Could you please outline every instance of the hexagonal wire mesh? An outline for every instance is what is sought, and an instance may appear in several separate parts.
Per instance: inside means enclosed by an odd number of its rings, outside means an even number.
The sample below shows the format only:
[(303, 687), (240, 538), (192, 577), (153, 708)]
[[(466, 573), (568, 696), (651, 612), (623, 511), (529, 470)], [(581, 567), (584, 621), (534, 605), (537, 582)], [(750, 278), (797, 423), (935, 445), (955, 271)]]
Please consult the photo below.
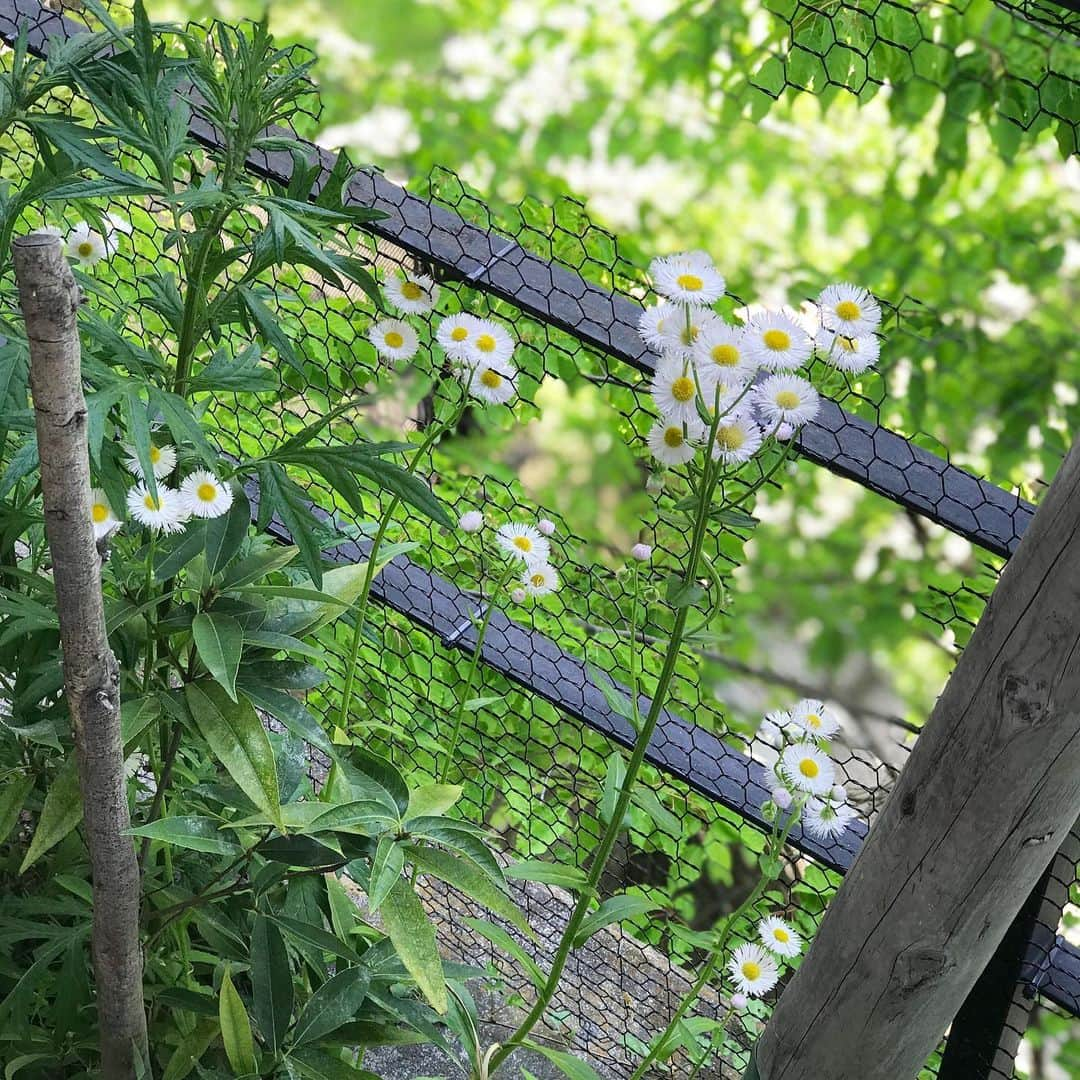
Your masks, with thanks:
[[(499, 220), (449, 172), (430, 177), (427, 198), (409, 194), (372, 173), (357, 176), (349, 197), (389, 213), (368, 231), (341, 234), (342, 249), (361, 253), (385, 276), (400, 267), (428, 271), (443, 284), (439, 314), (428, 318), (418, 362), (388, 380), (364, 336), (371, 310), (358, 292), (338, 289), (306, 269), (280, 273), (267, 284), (296, 346), (296, 357), (277, 356), (282, 391), (271, 402), (241, 393), (213, 404), (221, 449), (234, 455), (258, 451), (270, 433), (287, 432), (359, 391), (384, 386), (371, 402), (346, 414), (332, 432), (338, 441), (425, 426), (447, 405), (443, 363), (432, 346), (434, 321), (449, 310), (475, 311), (513, 325), (521, 374), (517, 408), (469, 413), (438, 453), (429, 478), (442, 498), (458, 511), (482, 503), (510, 514), (522, 503), (521, 486), (502, 471), (490, 475), (467, 458), (470, 431), (504, 432), (533, 411), (543, 379), (561, 379), (617, 421), (625, 450), (639, 445), (650, 421), (643, 379), (653, 362), (633, 328), (647, 290), (640, 269), (620, 259), (616, 238), (596, 227), (575, 203), (548, 208), (527, 203)], [(624, 1075), (633, 1050), (669, 1012), (698, 954), (688, 930), (704, 928), (738, 904), (755, 874), (740, 852), (758, 850), (768, 748), (735, 734), (688, 664), (677, 672), (670, 709), (652, 745), (646, 790), (603, 887), (642, 891), (658, 904), (657, 912), (577, 953), (553, 1016), (566, 1038), (612, 1076)], [(463, 756), (464, 813), (498, 831), (511, 854), (582, 864), (602, 828), (601, 797), (607, 760), (633, 736), (608, 704), (582, 660), (613, 674), (625, 669), (628, 647), (619, 608), (627, 602), (625, 579), (611, 576), (603, 552), (557, 520), (564, 589), (547, 603), (495, 617), (483, 654), (485, 707), (470, 713)], [(463, 681), (461, 657), (476, 639), (471, 617), (486, 601), (484, 567), (427, 522), (401, 511), (395, 526), (420, 546), (392, 563), (377, 580), (383, 615), (361, 650), (365, 692), (344, 724), (431, 777), (435, 775), (447, 716)], [(1002, 556), (1012, 553), (1031, 514), (1031, 507), (877, 424), (881, 384), (822, 373), (834, 400), (800, 438), (801, 454)], [(841, 749), (841, 773), (865, 819), (843, 842), (825, 847), (796, 831), (788, 848), (782, 882), (769, 900), (809, 935), (891, 784), (890, 766), (855, 744)], [(112, 209), (132, 222), (134, 235), (95, 282), (94, 305), (123, 322), (131, 336), (168, 352), (165, 327), (141, 300), (136, 282), (175, 260), (164, 247), (161, 209), (144, 200), (119, 200)], [(1067, 854), (1052, 867), (1053, 887), (1026, 928), (1007, 994), (1024, 996), (1032, 986), (1057, 1007), (1078, 1011), (1075, 955), (1056, 937), (1061, 907), (1076, 874)], [(454, 953), (503, 973), (511, 989), (525, 995), (529, 985), (484, 940), (466, 928), (461, 898), (431, 889), (428, 899)], [(995, 558), (980, 578), (930, 599), (923, 614), (963, 640), (977, 619), (1002, 562)], [(367, 529), (314, 480), (310, 497), (327, 514), (326, 545), (331, 558), (361, 558)], [(938, 8), (962, 15), (966, 7), (879, 5), (869, 17), (842, 3), (827, 19), (836, 42), (857, 38), (854, 16), (914, 21), (925, 41)], [(308, 694), (308, 706), (334, 719), (345, 675), (350, 627), (342, 621), (327, 656), (331, 680)], [(559, 890), (532, 885), (517, 891), (531, 921), (542, 930), (541, 963), (567, 906)], [(19, 22), (31, 20), (33, 48), (66, 26), (29, 0), (0, 5), (0, 32), (10, 42)], [(739, 1075), (766, 1002), (733, 1023), (723, 1062), (699, 1075)], [(647, 527), (657, 548), (678, 559), (686, 550), (666, 492), (653, 505)], [(708, 552), (724, 577), (739, 561), (743, 536), (725, 525), (712, 535)], [(653, 689), (665, 626), (646, 626), (643, 692)], [(1010, 1062), (1028, 1014), (1022, 1003), (1001, 1019), (1001, 1050)], [(28, 174), (33, 147), (17, 141), (4, 151), (3, 177), (17, 181)], [(786, 16), (792, 35), (785, 65), (794, 64), (809, 7), (799, 2)], [(892, 307), (899, 333), (918, 335), (917, 302), (907, 297)], [(249, 164), (256, 175), (281, 180), (292, 166), (268, 154)], [(736, 491), (773, 464), (767, 457), (730, 482)], [(784, 86), (819, 88), (784, 66)], [(1031, 23), (1054, 43), (1071, 29)], [(1075, 127), (1075, 120), (1046, 109), (1041, 120)], [(955, 56), (949, 78), (963, 80), (970, 66)], [(867, 47), (873, 78), (890, 77)], [(126, 149), (118, 147), (126, 168), (142, 167)], [(1006, 82), (1046, 86), (1007, 72)], [(819, 49), (828, 83), (837, 74)], [(208, 161), (194, 156), (192, 174), (204, 172)], [(85, 102), (56, 102), (85, 112)]]

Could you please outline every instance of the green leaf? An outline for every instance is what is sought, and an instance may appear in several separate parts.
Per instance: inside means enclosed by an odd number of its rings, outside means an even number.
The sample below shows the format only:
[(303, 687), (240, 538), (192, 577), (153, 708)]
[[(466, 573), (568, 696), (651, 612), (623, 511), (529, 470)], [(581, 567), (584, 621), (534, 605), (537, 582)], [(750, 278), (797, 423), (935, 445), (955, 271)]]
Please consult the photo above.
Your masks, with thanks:
[(23, 808), (26, 798), (34, 786), (34, 778), (31, 774), (5, 779), (0, 795), (0, 845), (6, 841), (16, 823)]
[(341, 831), (366, 836), (376, 836), (398, 826), (399, 820), (396, 811), (389, 809), (384, 800), (368, 799), (339, 804), (311, 822), (310, 829), (315, 832)]
[(272, 748), (266, 730), (248, 701), (233, 702), (217, 684), (201, 682), (190, 684), (185, 689), (186, 699), (192, 715), (201, 733), (218, 759), (244, 794), (282, 828), (276, 767)]
[(200, 1019), (192, 1031), (184, 1036), (169, 1060), (163, 1075), (163, 1080), (185, 1080), (205, 1053), (220, 1031), (219, 1022), (215, 1019)]
[(242, 1076), (256, 1072), (254, 1048), (251, 1026), (244, 1004), (233, 984), (227, 968), (222, 980), (219, 998), (219, 1021), (225, 1052), (235, 1076)]
[(24, 873), (46, 852), (62, 840), (76, 828), (82, 819), (83, 813), (76, 759), (72, 754), (66, 760), (50, 786), (29, 848), (20, 867), (20, 874)]
[(553, 1064), (566, 1076), (572, 1080), (601, 1080), (600, 1076), (589, 1064), (570, 1054), (530, 1040), (524, 1043), (531, 1049), (541, 1054)]
[(252, 991), (252, 1013), (263, 1039), (272, 1050), (277, 1051), (282, 1045), (292, 1012), (293, 1004), (293, 979), (286, 948), (278, 927), (264, 915), (255, 916), (250, 949)]
[(276, 923), (290, 936), (315, 948), (321, 952), (331, 954), (352, 964), (362, 963), (359, 954), (346, 942), (340, 940), (333, 934), (320, 927), (287, 916), (275, 914), (269, 917)]
[[(289, 601), (285, 606), (285, 622), (289, 628), (287, 632), (295, 634), (312, 634), (339, 618), (361, 595), (368, 568), (367, 561), (334, 567), (322, 576), (322, 593), (309, 589), (306, 596), (303, 589), (294, 589), (289, 593), (279, 592), (274, 595), (285, 596)], [(376, 573), (385, 565), (386, 557), (384, 553), (376, 568)]]
[(237, 554), (251, 526), (251, 508), (243, 489), (233, 483), (233, 502), (228, 513), (207, 522), (205, 527), (206, 539), (205, 546), (207, 571), (211, 578), (222, 572)]
[(226, 692), (233, 702), (237, 702), (236, 680), (243, 648), (244, 632), (239, 622), (227, 614), (210, 611), (197, 614), (192, 621), (192, 635), (200, 658), (211, 675)]
[(256, 850), (262, 857), (292, 866), (315, 867), (328, 867), (340, 864), (344, 861), (340, 851), (309, 836), (296, 835), (274, 837), (259, 844)]
[(227, 591), (251, 584), (274, 572), (283, 568), (293, 561), (298, 553), (297, 547), (285, 545), (275, 545), (266, 551), (252, 553), (227, 569), (221, 583), (221, 591)]
[(313, 747), (335, 760), (338, 755), (338, 749), (330, 740), (315, 717), (296, 698), (281, 690), (252, 683), (244, 683), (238, 689), (256, 707), (268, 713), (283, 724), (292, 735), (307, 742)]
[(272, 631), (246, 630), (244, 634), (244, 642), (245, 646), (268, 649), (274, 652), (289, 652), (317, 660), (325, 660), (326, 656), (325, 647), (313, 644), (308, 644), (293, 636)]
[(408, 852), (409, 860), (423, 872), (439, 878), (465, 894), (527, 935), (532, 936), (532, 930), (524, 915), (506, 892), (501, 889), (474, 863), (437, 848), (426, 848), (410, 845)]
[(129, 745), (161, 714), (161, 701), (155, 694), (124, 701), (121, 706), (121, 736), (126, 752)]
[(464, 922), (494, 945), (518, 961), (525, 973), (536, 989), (540, 990), (546, 983), (545, 973), (504, 928), (488, 921), (467, 917)]
[(394, 885), (400, 878), (404, 865), (404, 847), (392, 836), (384, 835), (379, 838), (371, 868), (368, 895), (368, 908), (373, 914), (377, 911)]
[(381, 907), (384, 926), (398, 956), (431, 1006), (440, 1014), (445, 1014), (449, 1007), (444, 973), (437, 947), (436, 932), (411, 885), (403, 878), (399, 877)]
[(38, 448), (35, 434), (30, 433), (11, 456), (0, 484), (0, 498), (6, 497), (20, 479), (37, 469), (39, 464)]
[(586, 874), (577, 867), (559, 863), (540, 860), (522, 860), (509, 865), (506, 870), (506, 876), (511, 878), (550, 884), (571, 890), (581, 889), (586, 883)]
[(611, 897), (602, 902), (597, 909), (586, 916), (574, 941), (574, 947), (579, 948), (594, 934), (604, 927), (617, 922), (643, 914), (656, 908), (657, 904), (643, 897), (629, 894), (620, 894)]
[(172, 543), (155, 553), (154, 562), (154, 572), (155, 580), (162, 582), (170, 579), (204, 550), (206, 538), (206, 524), (197, 522), (190, 525), (181, 536), (177, 537)]
[(638, 722), (633, 703), (627, 693), (617, 686), (607, 674), (594, 666), (587, 665), (588, 673), (594, 684), (599, 688), (611, 710), (617, 715), (627, 719), (636, 730)]
[(402, 818), (406, 823), (411, 819), (423, 816), (440, 816), (456, 804), (462, 796), (462, 786), (435, 783), (422, 786), (411, 791), (407, 808)]
[(442, 503), (425, 483), (402, 467), (378, 457), (365, 458), (353, 461), (354, 471), (366, 476), (385, 490), (395, 495), (404, 503), (420, 511), (437, 524), (450, 529), (454, 525)]
[(299, 1048), (289, 1053), (288, 1061), (298, 1066), (302, 1075), (310, 1080), (381, 1080), (377, 1075), (366, 1070), (358, 1068), (323, 1050), (312, 1048)]
[(257, 294), (249, 288), (242, 287), (238, 290), (242, 300), (253, 318), (263, 340), (276, 350), (281, 359), (297, 370), (302, 370), (302, 366), (288, 337), (281, 328), (276, 317)]
[(262, 352), (257, 344), (253, 343), (235, 356), (226, 347), (217, 350), (209, 362), (198, 371), (191, 381), (190, 387), (193, 392), (204, 390), (222, 390), (234, 392), (272, 392), (279, 388), (279, 379), (273, 369), (261, 364)]
[(740, 509), (734, 508), (716, 507), (708, 513), (711, 519), (734, 528), (750, 529), (755, 527), (758, 523), (758, 519)]
[(311, 513), (311, 503), (303, 490), (287, 476), (283, 467), (275, 462), (261, 462), (257, 468), (260, 486), (260, 521), (270, 520), (265, 515), (275, 512), (279, 515), (300, 553), (301, 560), (317, 588), (321, 588), (323, 576), (322, 563), (322, 552), (316, 537), (315, 527), (316, 523)]
[(146, 825), (126, 830), (125, 835), (150, 838), (191, 850), (224, 855), (238, 855), (242, 849), (239, 844), (225, 839), (215, 819), (198, 816), (178, 816), (160, 819)]
[(150, 390), (150, 399), (152, 406), (160, 410), (164, 420), (177, 443), (190, 442), (208, 469), (215, 471), (219, 464), (217, 455), (207, 440), (201, 425), (194, 415), (189, 404), (179, 396), (152, 386)]
[(677, 608), (691, 607), (705, 597), (705, 590), (699, 585), (693, 582), (687, 584), (678, 575), (673, 575), (667, 578), (665, 596), (668, 604)]
[(664, 806), (654, 792), (644, 787), (636, 786), (631, 793), (631, 802), (648, 815), (651, 820), (662, 830), (675, 839), (681, 838), (683, 831), (682, 820)]
[(366, 998), (371, 976), (369, 971), (362, 967), (350, 967), (339, 973), (322, 985), (312, 996), (297, 1020), (293, 1034), (293, 1043), (298, 1046), (319, 1040), (354, 1018)]

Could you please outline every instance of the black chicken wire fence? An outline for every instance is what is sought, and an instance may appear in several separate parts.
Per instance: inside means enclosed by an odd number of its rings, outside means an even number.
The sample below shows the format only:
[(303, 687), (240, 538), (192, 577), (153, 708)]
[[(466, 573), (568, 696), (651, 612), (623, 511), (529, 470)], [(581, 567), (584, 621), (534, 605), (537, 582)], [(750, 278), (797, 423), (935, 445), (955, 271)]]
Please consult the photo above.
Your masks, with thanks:
[[(770, 748), (732, 732), (720, 707), (683, 668), (648, 753), (648, 805), (637, 808), (604, 886), (610, 892), (633, 886), (662, 901), (659, 912), (576, 953), (552, 1016), (559, 1034), (610, 1076), (626, 1076), (635, 1051), (665, 1021), (699, 954), (690, 931), (711, 925), (749, 892), (756, 871), (737, 852), (761, 850)], [(635, 323), (648, 293), (641, 270), (620, 258), (617, 240), (573, 207), (567, 214), (530, 203), (498, 219), (448, 171), (434, 174), (423, 197), (365, 170), (347, 186), (348, 202), (383, 210), (387, 217), (339, 236), (342, 249), (361, 254), (382, 274), (401, 267), (435, 276), (449, 305), (514, 323), (524, 412), (544, 378), (563, 379), (617, 416), (627, 446), (640, 443), (650, 423), (645, 388), (656, 358), (641, 344)], [(495, 613), (481, 654), (492, 704), (469, 715), (462, 810), (496, 830), (514, 855), (580, 863), (604, 827), (598, 808), (608, 756), (634, 739), (629, 724), (614, 712), (588, 666), (616, 673), (626, 666), (611, 590), (621, 587), (568, 522), (557, 519), (564, 590), (530, 612)], [(1076, 45), (1077, 15), (1063, 8), (1039, 3), (1005, 4), (1011, 30), (1032, 46), (1016, 67), (983, 64), (937, 32), (941, 19), (965, 15), (965, 3), (809, 5), (800, 1), (766, 8), (789, 24), (787, 48), (761, 64), (751, 85), (774, 97), (787, 90), (864, 92), (867, 83), (923, 82), (966, 108), (983, 107), (1022, 129), (1055, 124), (1059, 140), (1076, 139), (1076, 84), (1058, 58)], [(421, 546), (390, 563), (374, 583), (384, 617), (361, 652), (366, 688), (349, 721), (422, 774), (435, 775), (441, 723), (462, 682), (458, 657), (476, 644), (475, 616), (486, 603), (478, 566), (457, 556), (454, 539), (402, 510), (396, 524)], [(972, 542), (988, 554), (986, 575), (938, 595), (922, 614), (943, 628), (962, 629), (976, 622), (998, 569), (1014, 551), (1034, 510), (1029, 504), (878, 423), (880, 399), (860, 384), (833, 380), (832, 399), (798, 437), (799, 455)], [(1013, 925), (925, 1074), (953, 1080), (1009, 1077), (1034, 1002), (1080, 1016), (1080, 953), (1059, 934), (1062, 912), (1076, 879), (1080, 833), (1072, 834)], [(320, 360), (293, 367), (278, 355), (282, 392), (273, 408), (244, 393), (218, 401), (214, 415), (224, 453), (257, 451), (268, 432), (286, 431), (378, 378), (359, 294), (339, 289), (306, 269), (280, 272), (269, 284), (298, 354)], [(860, 745), (840, 747), (840, 772), (862, 816), (840, 841), (824, 844), (795, 828), (780, 883), (769, 899), (810, 935), (888, 793), (896, 766)], [(164, 346), (166, 329), (129, 283), (170, 263), (154, 206), (145, 199), (116, 200), (152, 259), (134, 242), (113, 255), (123, 272), (99, 280), (94, 300), (145, 342)], [(334, 437), (345, 439), (407, 424), (422, 428), (440, 408), (440, 386), (403, 374), (396, 393), (342, 418)], [(449, 507), (466, 510), (479, 502), (511, 511), (522, 501), (518, 484), (478, 472), (455, 454), (451, 437), (429, 479)], [(430, 891), (427, 900), (458, 958), (485, 964), (519, 994), (529, 985), (486, 940), (467, 929), (461, 897)], [(10, 45), (23, 27), (32, 53), (45, 55), (50, 37), (77, 34), (82, 26), (32, 0), (0, 0), (0, 37)], [(325, 523), (327, 557), (344, 563), (362, 559), (368, 545), (362, 525), (314, 480), (310, 497)], [(559, 890), (531, 885), (517, 891), (528, 917), (549, 942), (567, 908)], [(723, 1061), (700, 1076), (741, 1076), (765, 1003), (734, 1023)], [(329, 655), (330, 683), (308, 692), (308, 705), (330, 716), (344, 678), (351, 627), (342, 622)], [(662, 494), (646, 524), (658, 548), (678, 558), (686, 542), (671, 522), (671, 498)], [(260, 153), (247, 162), (252, 174), (272, 184), (287, 183), (294, 165), (288, 154)], [(744, 536), (720, 525), (710, 540), (710, 556), (720, 567), (735, 567)], [(14, 141), (3, 149), (2, 176), (16, 182), (30, 173), (33, 144)], [(917, 300), (906, 296), (891, 308), (899, 334), (919, 334)], [(511, 412), (465, 416), (460, 442), (472, 425), (508, 429)], [(194, 137), (211, 152), (218, 138), (192, 101)], [(643, 688), (647, 696), (660, 647), (646, 643)], [(312, 145), (310, 152), (328, 174), (335, 158)], [(115, 148), (126, 169), (141, 168), (127, 147)], [(772, 464), (768, 458), (745, 468), (755, 480)], [(56, 101), (91, 116), (86, 102)]]

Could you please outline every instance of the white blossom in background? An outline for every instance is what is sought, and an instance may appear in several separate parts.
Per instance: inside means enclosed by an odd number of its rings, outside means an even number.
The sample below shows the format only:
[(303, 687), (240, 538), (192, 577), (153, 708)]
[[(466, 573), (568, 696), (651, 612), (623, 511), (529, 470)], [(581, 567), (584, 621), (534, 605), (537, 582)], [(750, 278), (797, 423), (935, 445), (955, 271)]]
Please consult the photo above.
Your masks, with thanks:
[(81, 265), (85, 267), (92, 267), (108, 254), (105, 240), (98, 232), (91, 230), (87, 222), (83, 221), (78, 223), (68, 236), (65, 245), (65, 250), (68, 257), (76, 260)]
[(367, 336), (382, 358), (394, 361), (409, 361), (419, 349), (419, 341), (417, 333), (409, 323), (398, 319), (382, 319), (373, 324), (369, 329)]
[(714, 303), (724, 295), (725, 280), (715, 267), (711, 258), (701, 250), (686, 253), (654, 258), (649, 267), (649, 274), (658, 293), (674, 303), (697, 305), (708, 305)]
[(181, 484), (180, 497), (189, 516), (205, 519), (217, 518), (228, 512), (233, 502), (233, 492), (230, 486), (222, 482), (212, 472), (202, 470), (191, 473)]
[(503, 551), (528, 563), (535, 562), (546, 562), (550, 555), (550, 542), (536, 528), (530, 525), (518, 523), (507, 523), (499, 528), (496, 535), (496, 541)]
[(463, 362), (468, 354), (469, 343), (480, 321), (469, 313), (463, 312), (448, 316), (441, 320), (436, 331), (436, 339), (447, 355), (452, 361)]
[(855, 338), (872, 333), (881, 323), (881, 309), (874, 297), (865, 288), (843, 283), (827, 286), (816, 299), (823, 327)]
[(113, 511), (107, 496), (103, 489), (97, 488), (91, 490), (91, 518), (95, 539), (101, 539), (109, 535), (119, 527), (121, 523)]
[(680, 312), (676, 306), (665, 302), (657, 304), (644, 309), (638, 319), (638, 332), (642, 339), (648, 346), (656, 351), (660, 351), (664, 349), (667, 339), (664, 332), (665, 326), (669, 320), (678, 319)]
[(693, 424), (699, 421), (696, 402), (697, 386), (692, 365), (682, 359), (666, 356), (657, 366), (651, 388), (652, 396), (660, 414), (670, 421), (685, 424)]
[(861, 374), (877, 364), (880, 356), (880, 342), (874, 334), (868, 333), (861, 336), (848, 336), (842, 332), (821, 328), (815, 338), (815, 350), (822, 360), (841, 371), (851, 374)]
[(781, 772), (786, 782), (797, 791), (819, 795), (829, 791), (833, 785), (835, 773), (835, 767), (830, 757), (814, 743), (806, 742), (799, 742), (785, 748), (781, 755)]
[(751, 997), (761, 996), (774, 988), (778, 980), (779, 971), (776, 959), (759, 944), (750, 943), (742, 945), (735, 951), (728, 964), (728, 970), (739, 991)]
[(739, 465), (751, 459), (761, 447), (763, 442), (763, 433), (748, 410), (735, 410), (721, 418), (716, 427), (711, 450), (712, 456), (726, 466)]
[(758, 923), (758, 933), (762, 943), (767, 950), (778, 956), (790, 959), (799, 955), (802, 951), (803, 942), (801, 937), (788, 922), (776, 916), (769, 916)]
[(537, 522), (537, 529), (543, 536), (548, 537), (553, 536), (556, 530), (555, 523), (549, 519), (543, 518)]
[[(152, 444), (149, 453), (153, 474), (156, 479), (162, 479), (171, 474), (177, 464), (177, 453), (175, 447), (171, 445), (159, 446)], [(125, 446), (126, 459), (125, 463), (127, 468), (132, 474), (141, 479), (145, 479), (142, 466), (134, 446)]]
[(820, 404), (818, 393), (810, 382), (798, 376), (784, 373), (770, 376), (755, 388), (754, 400), (770, 429), (785, 423), (797, 428), (814, 419), (819, 412)]
[(519, 587), (513, 589), (510, 595), (512, 601), (516, 604), (520, 604), (524, 603), (528, 595), (524, 589)]
[(840, 722), (835, 713), (819, 700), (813, 699), (802, 699), (793, 706), (790, 711), (791, 720), (804, 732), (817, 739), (830, 739), (840, 729)]
[(651, 546), (647, 544), (639, 542), (632, 546), (630, 554), (635, 561), (642, 562), (646, 562), (651, 559), (653, 550)]
[(132, 518), (140, 524), (153, 530), (169, 534), (182, 531), (189, 516), (179, 492), (159, 484), (156, 496), (151, 494), (143, 482), (132, 487), (127, 494), (127, 506)]
[(699, 379), (706, 394), (714, 383), (721, 379), (729, 383), (747, 383), (757, 371), (757, 365), (746, 346), (747, 338), (745, 328), (728, 325), (718, 320), (703, 329), (694, 342), (692, 353)]
[(346, 147), (363, 152), (365, 156), (382, 161), (393, 158), (400, 158), (416, 151), (420, 145), (420, 136), (409, 111), (401, 107), (390, 105), (377, 105), (367, 110), (358, 120), (329, 127), (323, 130), (316, 139), (318, 145), (331, 149)]
[(439, 286), (427, 274), (393, 274), (384, 282), (383, 290), (392, 306), (399, 312), (409, 315), (425, 315), (433, 309), (438, 301), (440, 291)]
[(535, 599), (549, 594), (557, 590), (560, 583), (557, 571), (548, 562), (534, 562), (527, 565), (521, 579), (521, 584), (527, 594)]
[(647, 443), (654, 458), (664, 466), (676, 466), (685, 464), (694, 458), (696, 451), (689, 437), (689, 425), (662, 419), (654, 424), (647, 437)]
[(820, 840), (833, 840), (843, 835), (852, 820), (858, 815), (846, 800), (837, 800), (831, 796), (825, 799), (811, 799), (805, 808), (803, 815), (803, 826), (810, 835)]
[(746, 328), (746, 348), (755, 365), (770, 371), (793, 370), (803, 366), (810, 357), (813, 350), (813, 340), (791, 314), (785, 311), (765, 311), (752, 316)]

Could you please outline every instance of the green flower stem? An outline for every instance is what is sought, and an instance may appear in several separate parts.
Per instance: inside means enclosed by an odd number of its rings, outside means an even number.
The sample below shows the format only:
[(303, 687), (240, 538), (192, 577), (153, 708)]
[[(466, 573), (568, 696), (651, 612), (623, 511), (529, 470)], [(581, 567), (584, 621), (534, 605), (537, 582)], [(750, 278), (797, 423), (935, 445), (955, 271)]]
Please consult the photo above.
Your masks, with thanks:
[[(346, 680), (338, 717), (338, 727), (347, 730), (349, 713), (354, 692), (359, 653), (370, 594), (378, 563), (378, 554), (394, 514), (400, 503), (398, 496), (393, 496), (382, 511), (369, 554), (364, 580), (355, 606), (354, 625), (346, 666)], [(466, 401), (464, 395), (448, 419), (444, 422), (431, 424), (425, 434), (424, 438), (412, 456), (406, 471), (413, 475), (421, 462), (441, 436), (455, 425), (463, 412)]]
[[(664, 1031), (654, 1040), (651, 1048), (632, 1074), (629, 1080), (640, 1080), (655, 1061), (688, 1012), (697, 1001), (723, 959), (725, 948), (734, 928), (747, 912), (751, 910), (775, 879), (773, 875), (763, 873), (751, 892), (731, 915), (726, 920), (723, 928), (692, 986), (684, 996)], [(770, 860), (778, 857), (799, 814), (799, 804), (795, 805), (782, 831), (773, 830), (764, 858)]]
[(473, 650), (466, 676), (465, 685), (459, 699), (450, 741), (447, 747), (446, 755), (438, 775), (438, 783), (445, 784), (454, 761), (463, 725), (467, 703), (470, 699), (492, 613), (499, 608), (496, 600), (504, 591), (514, 573), (520, 567), (513, 560), (509, 560), (499, 578), (479, 626), (477, 640)]

